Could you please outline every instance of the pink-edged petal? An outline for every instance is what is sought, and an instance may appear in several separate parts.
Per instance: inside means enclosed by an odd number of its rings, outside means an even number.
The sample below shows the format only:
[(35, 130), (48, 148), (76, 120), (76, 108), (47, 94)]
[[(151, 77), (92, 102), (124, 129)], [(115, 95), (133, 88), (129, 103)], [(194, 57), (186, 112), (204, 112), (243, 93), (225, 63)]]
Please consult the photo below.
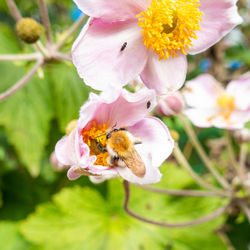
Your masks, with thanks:
[(201, 52), (212, 46), (228, 33), (236, 26), (242, 22), (242, 18), (239, 15), (237, 11), (236, 0), (200, 0), (200, 9), (204, 14), (202, 17), (201, 27), (201, 31), (196, 31), (197, 39), (192, 40), (193, 45), (188, 52), (188, 53), (192, 54), (196, 54)]
[(58, 160), (61, 164), (71, 166), (69, 165), (73, 165), (77, 163), (79, 158), (79, 153), (77, 152), (76, 145), (77, 136), (76, 132), (78, 131), (74, 130), (67, 136), (65, 136), (59, 141), (58, 141), (55, 147), (55, 153)]
[(220, 94), (224, 91), (222, 87), (220, 85), (211, 75), (207, 74), (204, 74), (200, 75), (194, 79), (187, 82), (186, 82), (184, 90), (182, 92), (185, 99), (188, 105), (192, 107), (203, 108), (212, 108), (216, 106), (217, 99)]
[(183, 112), (191, 121), (195, 126), (200, 127), (205, 127), (203, 128), (212, 127), (213, 125), (213, 118), (211, 121), (211, 118), (216, 116), (218, 114), (219, 110), (217, 109), (198, 109), (192, 108), (194, 109), (187, 109)]
[(141, 34), (136, 22), (132, 21), (110, 23), (106, 23), (99, 19), (92, 19), (87, 30), (83, 30), (74, 44), (72, 50), (72, 58), (80, 76), (84, 79), (85, 83), (95, 89), (100, 90), (108, 90), (116, 88), (120, 88), (140, 74), (144, 67), (147, 60), (148, 54), (147, 50), (143, 43)]
[(226, 92), (235, 97), (235, 103), (237, 108), (241, 110), (245, 110), (250, 108), (250, 77), (248, 76), (244, 77), (243, 77), (238, 80), (232, 81), (229, 83), (226, 89)]
[(89, 176), (90, 181), (94, 183), (94, 184), (98, 184), (110, 179), (114, 178), (119, 177), (119, 174), (117, 173), (115, 174), (108, 174), (100, 176)]
[(137, 123), (133, 126), (127, 128), (130, 133), (134, 136), (140, 138), (143, 144), (136, 145), (136, 149), (141, 150), (141, 152), (145, 152), (145, 155), (150, 156), (151, 162), (154, 168), (158, 168), (169, 156), (172, 152), (174, 147), (174, 142), (171, 136), (167, 127), (162, 121), (157, 118), (153, 117), (146, 117)]
[(150, 5), (151, 0), (118, 0), (120, 1), (114, 0), (75, 0), (73, 1), (77, 4), (78, 8), (88, 15), (92, 17), (96, 17), (101, 18), (104, 20), (111, 21), (121, 21), (129, 19), (135, 19), (137, 14), (138, 14), (142, 11), (146, 10), (146, 7)]
[(157, 167), (152, 167), (151, 155), (141, 149), (141, 147), (136, 147), (137, 152), (139, 153), (144, 163), (146, 168), (146, 172), (144, 177), (140, 178), (141, 177), (138, 177), (131, 172), (129, 168), (125, 167), (117, 167), (117, 171), (118, 171), (120, 176), (126, 180), (132, 183), (141, 184), (141, 185), (145, 184), (149, 184), (156, 183), (160, 181), (162, 175)]
[(184, 82), (186, 77), (187, 67), (187, 60), (184, 54), (179, 53), (178, 58), (174, 58), (170, 57), (166, 60), (159, 60), (159, 56), (150, 50), (148, 59), (144, 69), (140, 75), (142, 80), (147, 87), (151, 89), (155, 89), (158, 94), (168, 94), (173, 92), (177, 90), (182, 86)]
[(241, 129), (244, 127), (245, 123), (249, 121), (250, 119), (250, 110), (248, 111), (242, 111), (234, 110), (229, 118), (230, 119), (224, 119), (224, 117), (221, 117), (221, 116), (216, 119), (214, 119), (213, 124), (215, 127), (227, 129), (232, 130)]
[(124, 89), (118, 93), (121, 94), (114, 93), (114, 96), (105, 93), (100, 96), (92, 94), (90, 99), (88, 103), (81, 108), (80, 115), (80, 130), (86, 125), (86, 123), (93, 120), (100, 124), (109, 122), (110, 127), (116, 125), (116, 129), (125, 126), (130, 126), (134, 124), (143, 118), (155, 107), (156, 103), (156, 98), (154, 90), (143, 89), (135, 93), (131, 93)]

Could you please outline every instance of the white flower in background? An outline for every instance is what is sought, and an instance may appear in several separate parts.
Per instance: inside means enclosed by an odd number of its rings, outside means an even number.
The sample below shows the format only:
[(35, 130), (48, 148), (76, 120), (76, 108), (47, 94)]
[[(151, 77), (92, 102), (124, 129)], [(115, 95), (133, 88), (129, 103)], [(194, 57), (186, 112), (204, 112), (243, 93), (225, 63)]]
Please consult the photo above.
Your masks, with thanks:
[(250, 76), (243, 76), (238, 80), (231, 81), (225, 89), (209, 74), (203, 74), (192, 80), (187, 82), (184, 91), (183, 89), (183, 94), (189, 107), (183, 111), (193, 123), (195, 125), (199, 127), (215, 127), (229, 129), (240, 129), (244, 127), (244, 124), (250, 120)]

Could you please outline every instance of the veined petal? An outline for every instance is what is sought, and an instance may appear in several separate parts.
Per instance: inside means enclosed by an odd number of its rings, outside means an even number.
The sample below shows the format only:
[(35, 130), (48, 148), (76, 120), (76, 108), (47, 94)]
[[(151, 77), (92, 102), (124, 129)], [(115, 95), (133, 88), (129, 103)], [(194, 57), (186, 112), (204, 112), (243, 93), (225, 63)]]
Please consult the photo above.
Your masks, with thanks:
[(107, 21), (121, 21), (129, 19), (135, 19), (137, 14), (146, 9), (146, 7), (150, 5), (151, 0), (118, 0), (120, 1), (114, 0), (87, 0), (89, 1), (83, 0), (74, 0), (80, 10), (81, 10), (89, 16), (100, 18)]
[(187, 60), (184, 54), (179, 53), (177, 58), (170, 57), (166, 60), (159, 60), (158, 55), (150, 51), (149, 55), (148, 60), (141, 74), (141, 78), (144, 83), (148, 88), (153, 89), (159, 94), (168, 94), (177, 90), (183, 85), (186, 77), (187, 67)]
[(197, 39), (192, 39), (193, 46), (190, 47), (189, 54), (196, 54), (202, 52), (213, 45), (217, 42), (224, 36), (228, 33), (236, 26), (242, 22), (242, 18), (240, 17), (238, 13), (236, 4), (237, 0), (200, 0), (200, 9), (204, 14), (202, 17), (201, 27), (201, 31), (196, 31)]
[(174, 147), (174, 142), (166, 126), (162, 121), (157, 118), (153, 117), (146, 117), (137, 123), (133, 126), (127, 128), (134, 136), (139, 138), (142, 140), (142, 144), (136, 145), (137, 149), (142, 151), (140, 152), (145, 152), (145, 155), (149, 155), (152, 162), (152, 166), (160, 166), (169, 156), (172, 152)]
[(223, 88), (220, 85), (211, 75), (207, 74), (202, 74), (192, 80), (186, 82), (184, 90), (182, 92), (188, 105), (188, 106), (200, 108), (212, 108), (216, 106), (217, 99), (219, 95), (223, 92)]
[(135, 93), (131, 93), (125, 90), (123, 90), (112, 95), (104, 93), (100, 96), (92, 94), (90, 99), (87, 104), (83, 105), (80, 112), (80, 129), (82, 129), (88, 122), (93, 120), (100, 124), (109, 122), (111, 128), (114, 124), (118, 128), (125, 126), (129, 126), (133, 125), (137, 122), (146, 117), (147, 113), (151, 111), (156, 105), (156, 100), (155, 91), (146, 89), (143, 89)]
[(77, 163), (79, 158), (79, 154), (76, 149), (77, 132), (78, 131), (74, 130), (68, 135), (70, 136), (65, 136), (59, 141), (57, 143), (55, 147), (55, 153), (58, 160), (61, 164), (69, 166), (73, 165)]
[(104, 90), (112, 88), (120, 88), (139, 75), (145, 65), (148, 55), (146, 47), (143, 44), (142, 37), (136, 21), (119, 22), (111, 23), (104, 22), (99, 19), (92, 19), (87, 30), (83, 30), (74, 44), (72, 50), (72, 58), (80, 76), (83, 78), (86, 84), (98, 90)]

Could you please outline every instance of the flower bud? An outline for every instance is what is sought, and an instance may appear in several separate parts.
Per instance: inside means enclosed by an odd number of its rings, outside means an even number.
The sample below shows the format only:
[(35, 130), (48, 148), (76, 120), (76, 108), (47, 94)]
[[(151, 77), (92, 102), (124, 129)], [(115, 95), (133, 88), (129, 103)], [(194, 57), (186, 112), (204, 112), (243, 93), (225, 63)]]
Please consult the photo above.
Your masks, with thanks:
[(66, 128), (66, 135), (69, 135), (70, 134), (72, 130), (74, 130), (77, 124), (77, 121), (79, 120), (73, 120), (69, 122)]
[(170, 130), (171, 137), (175, 140), (174, 141), (178, 142), (176, 141), (178, 141), (180, 136), (179, 137), (179, 133), (175, 130)]
[(19, 20), (16, 25), (16, 31), (18, 35), (19, 38), (24, 42), (31, 44), (36, 42), (40, 38), (42, 30), (42, 27), (38, 22), (31, 18), (23, 18)]
[(174, 93), (176, 94), (171, 95), (167, 95), (161, 96), (158, 102), (156, 109), (157, 114), (167, 116), (171, 116), (177, 113), (181, 112), (184, 106), (184, 103), (182, 95), (178, 92)]
[(250, 130), (246, 128), (245, 128), (235, 131), (234, 136), (239, 143), (243, 143), (250, 142)]

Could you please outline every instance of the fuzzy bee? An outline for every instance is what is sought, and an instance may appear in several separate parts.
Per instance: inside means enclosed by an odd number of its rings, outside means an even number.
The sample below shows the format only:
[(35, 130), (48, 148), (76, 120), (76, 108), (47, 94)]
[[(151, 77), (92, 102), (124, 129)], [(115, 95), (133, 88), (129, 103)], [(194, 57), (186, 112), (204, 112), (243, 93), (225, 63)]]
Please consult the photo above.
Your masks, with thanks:
[[(119, 166), (128, 167), (132, 172), (134, 174), (138, 177), (142, 178), (145, 174), (146, 170), (145, 165), (142, 160), (135, 148), (134, 145), (143, 143), (139, 140), (139, 139), (135, 137), (124, 128), (119, 128), (121, 129), (114, 129), (111, 131), (106, 135), (107, 141), (106, 149), (104, 150), (109, 153), (108, 164), (111, 166)], [(100, 149), (100, 144), (99, 147)]]

